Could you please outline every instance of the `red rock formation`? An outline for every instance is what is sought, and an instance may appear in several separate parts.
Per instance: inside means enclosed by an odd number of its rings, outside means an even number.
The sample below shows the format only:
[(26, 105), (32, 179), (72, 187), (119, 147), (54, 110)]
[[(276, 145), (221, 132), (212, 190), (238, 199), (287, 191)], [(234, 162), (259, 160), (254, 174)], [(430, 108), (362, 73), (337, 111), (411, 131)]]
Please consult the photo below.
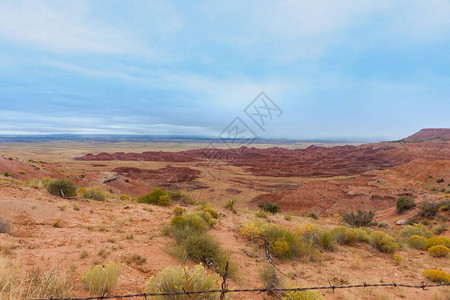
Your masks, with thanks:
[(435, 140), (446, 141), (450, 141), (450, 128), (424, 128), (426, 129), (422, 129), (418, 132), (402, 140), (411, 141), (424, 141)]

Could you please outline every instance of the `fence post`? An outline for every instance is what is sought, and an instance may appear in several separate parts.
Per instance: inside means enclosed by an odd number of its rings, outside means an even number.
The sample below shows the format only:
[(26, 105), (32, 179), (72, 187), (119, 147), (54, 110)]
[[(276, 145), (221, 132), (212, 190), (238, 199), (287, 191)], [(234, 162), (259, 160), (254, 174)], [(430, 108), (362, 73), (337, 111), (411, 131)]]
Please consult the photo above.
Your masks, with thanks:
[(221, 300), (225, 299), (225, 295), (228, 291), (228, 287), (226, 282), (227, 280), (228, 272), (229, 262), (227, 261), (225, 269), (225, 272), (223, 276), (222, 289), (222, 291), (220, 297)]

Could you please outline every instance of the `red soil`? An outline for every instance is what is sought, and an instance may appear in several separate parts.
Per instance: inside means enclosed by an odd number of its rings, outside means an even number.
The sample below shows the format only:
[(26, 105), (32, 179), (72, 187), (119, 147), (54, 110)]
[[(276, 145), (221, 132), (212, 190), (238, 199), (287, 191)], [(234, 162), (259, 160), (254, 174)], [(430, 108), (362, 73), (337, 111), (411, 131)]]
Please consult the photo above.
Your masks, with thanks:
[(449, 141), (450, 139), (450, 129), (448, 128), (425, 128), (414, 134), (404, 139), (408, 141), (413, 140), (442, 140)]

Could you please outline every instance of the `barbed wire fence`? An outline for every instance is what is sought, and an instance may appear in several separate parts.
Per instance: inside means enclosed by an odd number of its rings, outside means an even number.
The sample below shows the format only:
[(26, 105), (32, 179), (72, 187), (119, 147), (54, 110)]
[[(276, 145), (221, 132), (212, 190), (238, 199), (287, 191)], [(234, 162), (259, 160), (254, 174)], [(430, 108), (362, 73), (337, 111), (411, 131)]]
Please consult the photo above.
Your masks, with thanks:
[[(332, 290), (334, 292), (339, 289), (347, 289), (373, 287), (396, 287), (413, 288), (425, 290), (428, 288), (440, 287), (445, 286), (450, 286), (450, 283), (444, 283), (430, 284), (423, 282), (419, 285), (391, 283), (387, 283), (369, 284), (365, 283), (352, 285), (332, 285), (331, 283), (327, 286), (300, 287), (296, 288), (265, 288), (243, 289), (228, 289), (228, 261), (222, 279), (221, 289), (196, 291), (171, 292), (155, 293), (143, 293), (123, 295), (107, 295), (78, 298), (49, 298), (29, 299), (32, 300), (90, 300), (113, 299), (142, 298), (148, 300), (148, 297), (161, 297), (166, 296), (170, 299), (173, 296), (178, 296), (185, 295), (191, 298), (190, 295), (209, 294), (221, 294), (217, 296), (221, 300), (225, 299), (226, 295), (229, 293), (252, 293), (275, 292), (280, 293), (285, 296), (285, 292), (295, 292), (321, 290)], [(290, 299), (287, 295), (286, 299)]]

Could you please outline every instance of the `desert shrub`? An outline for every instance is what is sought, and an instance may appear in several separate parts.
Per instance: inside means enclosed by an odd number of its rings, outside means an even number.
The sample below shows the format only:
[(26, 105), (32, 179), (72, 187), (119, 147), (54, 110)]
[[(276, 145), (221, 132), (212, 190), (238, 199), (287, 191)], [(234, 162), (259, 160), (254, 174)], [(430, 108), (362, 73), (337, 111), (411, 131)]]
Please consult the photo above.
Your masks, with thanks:
[(143, 265), (147, 260), (146, 258), (141, 256), (141, 255), (138, 254), (134, 254), (127, 257), (126, 258), (126, 263), (129, 264), (135, 263), (137, 265)]
[(395, 239), (381, 231), (375, 231), (371, 234), (370, 239), (370, 244), (378, 250), (382, 252), (392, 253), (398, 250), (399, 246)]
[(399, 237), (408, 239), (410, 237), (414, 235), (422, 236), (426, 238), (429, 238), (434, 234), (426, 228), (423, 224), (419, 224), (417, 223), (412, 225), (407, 225), (402, 228), (399, 233)]
[(330, 232), (333, 237), (336, 241), (337, 243), (342, 244), (350, 244), (354, 243), (357, 239), (358, 237), (358, 233), (353, 229), (342, 226), (334, 228), (330, 231)]
[(335, 240), (333, 236), (330, 232), (326, 231), (323, 231), (319, 233), (319, 241), (323, 249), (330, 251), (334, 250), (335, 242)]
[(279, 206), (278, 205), (271, 202), (266, 201), (264, 202), (260, 202), (258, 205), (258, 207), (264, 211), (271, 212), (269, 213), (275, 214), (281, 212), (281, 210)]
[(217, 219), (219, 218), (219, 214), (213, 207), (209, 205), (205, 205), (202, 209), (203, 212), (205, 213), (209, 213), (213, 218)]
[(248, 222), (240, 226), (239, 231), (243, 236), (250, 240), (256, 240), (262, 236), (263, 236), (263, 230), (253, 222)]
[(434, 238), (430, 238), (425, 245), (425, 249), (427, 250), (432, 247), (435, 246), (440, 245), (450, 248), (450, 239), (446, 237), (432, 237)]
[(119, 197), (120, 200), (123, 201), (130, 201), (130, 196), (126, 194), (121, 194)]
[(289, 221), (293, 220), (291, 219), (293, 218), (289, 215), (285, 215), (284, 218), (284, 220)]
[[(186, 267), (184, 268), (180, 266), (168, 267), (160, 271), (156, 276), (152, 276), (147, 284), (145, 291), (145, 293), (162, 293), (185, 292), (208, 290), (217, 290), (221, 289), (221, 281), (218, 274), (208, 274), (207, 270), (201, 265), (197, 265), (192, 268)], [(214, 300), (219, 298), (219, 293), (210, 293), (206, 294), (193, 294), (189, 295), (189, 299), (197, 299)], [(170, 297), (170, 299), (179, 300), (186, 299), (187, 295), (175, 295)], [(148, 296), (149, 299), (168, 299), (168, 296)]]
[(282, 238), (278, 238), (277, 240), (273, 242), (270, 246), (272, 254), (276, 257), (281, 258), (288, 258), (292, 256), (292, 252), (288, 242)]
[(307, 215), (307, 217), (317, 220), (318, 220), (318, 215), (314, 212), (309, 212)]
[(167, 195), (170, 200), (179, 201), (186, 204), (194, 204), (194, 201), (193, 201), (188, 193), (184, 191), (169, 191), (168, 190)]
[(421, 250), (425, 250), (425, 246), (427, 242), (427, 240), (425, 237), (417, 235), (412, 235), (414, 236), (409, 237), (408, 241), (408, 245), (413, 248), (416, 249)]
[(138, 198), (138, 202), (143, 203), (151, 204), (155, 205), (166, 206), (170, 205), (170, 200), (168, 194), (162, 189), (156, 188), (152, 190), (152, 191), (145, 195)]
[(396, 201), (395, 206), (396, 204), (396, 209), (397, 213), (401, 214), (407, 211), (416, 207), (416, 204), (413, 198), (407, 197), (399, 197)]
[(77, 190), (77, 195), (82, 196), (87, 192), (87, 189), (84, 187), (79, 187)]
[(266, 289), (273, 289), (282, 287), (282, 283), (280, 278), (277, 276), (275, 268), (273, 266), (265, 265), (261, 270), (259, 273), (259, 277), (263, 283)]
[(177, 216), (182, 216), (184, 211), (183, 208), (179, 207), (175, 207), (173, 211), (174, 215)]
[(318, 292), (307, 290), (303, 291), (292, 291), (286, 292), (286, 296), (283, 297), (282, 300), (324, 300), (325, 298)]
[(91, 199), (99, 201), (106, 201), (107, 198), (106, 193), (103, 188), (104, 187), (98, 186), (94, 187), (91, 187), (86, 189), (86, 192), (83, 193), (83, 197), (89, 199)]
[(171, 226), (174, 227), (182, 227), (186, 226), (187, 223), (184, 217), (180, 216), (175, 216), (171, 221)]
[(230, 210), (230, 211), (234, 212), (236, 211), (234, 205), (235, 207), (236, 201), (233, 199), (228, 199), (226, 202), (225, 206), (224, 206), (225, 208)]
[(431, 231), (436, 235), (439, 235), (446, 231), (447, 231), (447, 227), (448, 227), (446, 223), (441, 223), (433, 227)]
[(317, 238), (320, 232), (320, 231), (317, 225), (309, 223), (297, 228), (297, 231), (301, 238), (302, 239), (304, 240), (317, 241)]
[(0, 217), (0, 233), (9, 233), (10, 229), (10, 222), (6, 220), (5, 220)]
[(268, 218), (268, 213), (265, 211), (262, 210), (255, 213), (255, 215), (256, 217), (266, 219)]
[(6, 177), (12, 176), (7, 172), (6, 171), (2, 174)]
[(187, 237), (185, 241), (182, 243), (185, 249), (188, 258), (189, 258), (196, 262), (202, 262), (206, 264), (220, 274), (224, 274), (226, 265), (229, 259), (227, 254), (222, 250), (217, 242), (210, 236), (206, 234), (199, 233), (197, 234), (193, 234)]
[(432, 219), (436, 216), (439, 210), (440, 206), (439, 202), (437, 202), (426, 200), (428, 201), (423, 201), (423, 202), (419, 204), (419, 211), (418, 215), (425, 218)]
[(425, 270), (422, 274), (425, 278), (433, 282), (442, 283), (446, 283), (450, 282), (450, 274), (448, 274), (441, 270), (431, 269), (427, 270)]
[(115, 263), (109, 263), (105, 265), (97, 265), (91, 268), (85, 273), (81, 276), (81, 281), (85, 289), (89, 291), (91, 294), (104, 296), (112, 290), (115, 286), (118, 280), (120, 273), (120, 266)]
[(370, 236), (373, 231), (373, 229), (365, 227), (360, 227), (362, 228), (356, 228), (355, 231), (357, 235), (357, 241), (360, 242), (369, 243), (370, 239)]
[(186, 222), (186, 226), (192, 229), (197, 232), (203, 232), (207, 230), (209, 226), (207, 222), (198, 214), (194, 213), (190, 214), (189, 214), (183, 217)]
[(441, 245), (435, 245), (437, 246), (430, 247), (428, 250), (429, 254), (433, 256), (434, 257), (447, 257), (449, 253), (450, 249), (445, 246)]
[(444, 178), (441, 177), (436, 179), (436, 183), (443, 183), (445, 181)]
[(404, 259), (401, 255), (397, 254), (394, 254), (393, 257), (394, 261), (398, 266)]
[(53, 179), (48, 181), (45, 185), (49, 193), (56, 196), (63, 197), (73, 197), (77, 196), (77, 186), (71, 181), (67, 179)]
[(374, 211), (371, 211), (357, 210), (357, 212), (344, 213), (342, 216), (344, 222), (348, 224), (353, 227), (366, 227), (370, 225), (374, 216)]

